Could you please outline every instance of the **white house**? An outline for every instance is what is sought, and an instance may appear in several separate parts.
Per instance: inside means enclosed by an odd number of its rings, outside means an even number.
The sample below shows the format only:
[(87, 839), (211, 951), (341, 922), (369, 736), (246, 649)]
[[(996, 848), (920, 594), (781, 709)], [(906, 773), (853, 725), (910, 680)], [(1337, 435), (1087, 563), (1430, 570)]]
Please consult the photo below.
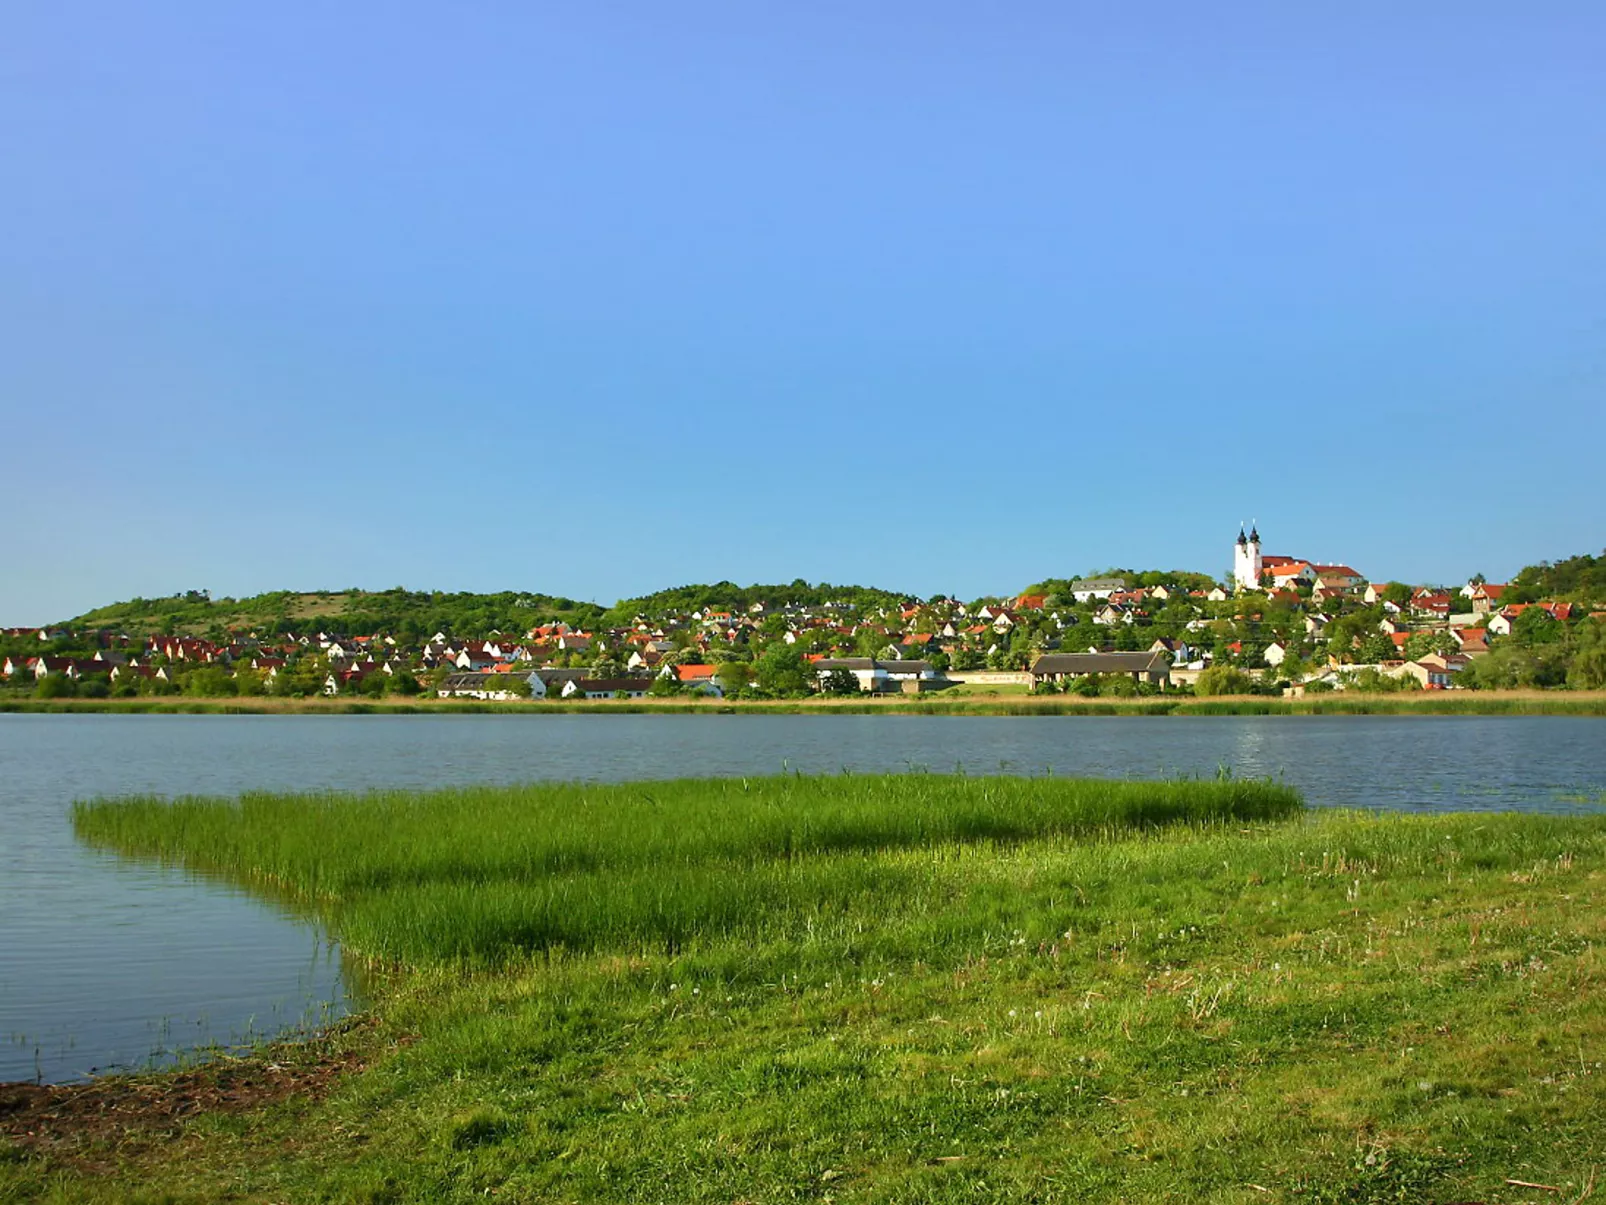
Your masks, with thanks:
[(1103, 578), (1078, 579), (1070, 582), (1067, 588), (1078, 603), (1084, 603), (1091, 599), (1107, 599), (1114, 593), (1127, 591), (1127, 581), (1120, 577)]
[(562, 689), (561, 698), (609, 699), (621, 696), (632, 699), (645, 697), (651, 685), (651, 679), (640, 678), (582, 679), (570, 679)]
[(835, 670), (846, 670), (854, 675), (861, 691), (869, 693), (885, 693), (901, 691), (913, 692), (928, 688), (939, 681), (939, 674), (928, 662), (915, 660), (885, 661), (869, 658), (825, 658), (813, 664), (821, 682)]

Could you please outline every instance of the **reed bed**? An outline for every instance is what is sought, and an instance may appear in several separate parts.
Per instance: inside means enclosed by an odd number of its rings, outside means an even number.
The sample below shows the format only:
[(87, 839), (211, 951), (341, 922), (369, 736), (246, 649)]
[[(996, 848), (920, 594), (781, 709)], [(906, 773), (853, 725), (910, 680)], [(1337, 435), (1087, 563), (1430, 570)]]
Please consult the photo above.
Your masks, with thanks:
[(175, 863), (268, 890), (325, 918), (353, 951), (383, 963), (494, 965), (529, 951), (619, 949), (676, 950), (755, 934), (765, 927), (804, 930), (848, 916), (908, 906), (915, 893), (908, 877), (877, 859), (889, 850), (926, 850), (934, 857), (953, 857), (964, 848), (1121, 835), (1167, 826), (1273, 821), (1296, 815), (1304, 805), (1290, 786), (1254, 781), (1115, 782), (1068, 779), (905, 775), (692, 780), (600, 785), (547, 784), (356, 795), (247, 795), (237, 800), (139, 798), (78, 803), (72, 817), (78, 835), (94, 845)]

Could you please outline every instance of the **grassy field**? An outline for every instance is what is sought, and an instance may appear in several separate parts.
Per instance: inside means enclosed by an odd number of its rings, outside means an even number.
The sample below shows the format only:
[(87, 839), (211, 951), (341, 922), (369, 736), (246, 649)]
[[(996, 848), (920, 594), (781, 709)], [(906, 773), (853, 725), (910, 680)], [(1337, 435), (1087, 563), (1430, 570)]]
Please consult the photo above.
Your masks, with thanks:
[(1606, 716), (1606, 692), (1539, 691), (1419, 692), (1380, 694), (1340, 693), (1293, 699), (1258, 696), (1110, 698), (1085, 699), (1069, 696), (1032, 697), (1018, 688), (1000, 687), (1000, 693), (972, 686), (963, 693), (945, 692), (922, 695), (763, 701), (692, 700), (683, 698), (624, 700), (494, 702), (431, 699), (381, 700), (239, 698), (219, 699), (175, 698), (37, 700), (30, 698), (0, 698), (0, 713), (177, 714), (605, 714), (835, 714), (1165, 716), (1216, 715), (1545, 715)]
[(84, 803), (73, 822), (89, 843), (216, 873), (325, 918), (379, 983), (369, 1019), (316, 1045), (191, 1073), (64, 1090), (0, 1116), (0, 1201), (997, 1201), (1578, 1202), (1606, 1169), (1605, 817), (1305, 815), (1287, 787), (1228, 781), (1151, 784), (913, 776), (746, 780), (392, 794)]

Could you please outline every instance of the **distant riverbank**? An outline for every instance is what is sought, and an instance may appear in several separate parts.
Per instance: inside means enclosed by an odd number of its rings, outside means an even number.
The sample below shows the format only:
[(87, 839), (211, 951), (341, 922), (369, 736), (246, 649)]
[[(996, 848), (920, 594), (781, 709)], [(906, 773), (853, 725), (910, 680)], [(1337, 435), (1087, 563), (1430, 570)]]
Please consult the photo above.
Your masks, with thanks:
[(1075, 697), (971, 694), (786, 700), (691, 700), (682, 698), (621, 700), (494, 702), (428, 699), (382, 700), (245, 698), (23, 699), (0, 700), (0, 713), (175, 714), (284, 715), (481, 714), (835, 714), (1051, 716), (1394, 715), (1515, 715), (1606, 716), (1606, 692), (1446, 692), (1374, 695), (1347, 693), (1292, 699), (1251, 696), (1200, 698), (1186, 696), (1088, 700)]

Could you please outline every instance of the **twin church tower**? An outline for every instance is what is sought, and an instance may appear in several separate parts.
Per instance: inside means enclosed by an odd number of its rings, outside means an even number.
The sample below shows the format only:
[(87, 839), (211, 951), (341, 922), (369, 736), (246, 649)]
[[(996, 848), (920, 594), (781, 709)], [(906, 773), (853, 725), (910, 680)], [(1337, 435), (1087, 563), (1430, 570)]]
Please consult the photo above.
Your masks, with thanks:
[(1260, 537), (1254, 524), (1246, 537), (1241, 525), (1234, 551), (1233, 581), (1236, 590), (1258, 589), (1263, 566)]

